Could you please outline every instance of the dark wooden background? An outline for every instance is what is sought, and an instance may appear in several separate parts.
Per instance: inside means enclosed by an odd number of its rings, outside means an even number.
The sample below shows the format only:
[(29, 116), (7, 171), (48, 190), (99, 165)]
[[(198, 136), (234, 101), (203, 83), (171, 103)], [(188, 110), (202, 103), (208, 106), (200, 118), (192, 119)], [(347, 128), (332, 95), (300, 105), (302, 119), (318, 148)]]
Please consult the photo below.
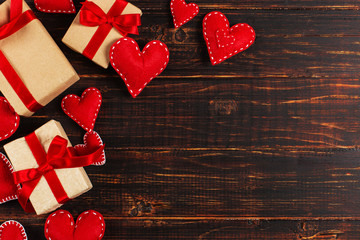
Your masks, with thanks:
[[(80, 94), (88, 87), (96, 87), (101, 90), (104, 100), (95, 130), (99, 132), (106, 144), (107, 164), (102, 167), (90, 167), (86, 169), (94, 185), (93, 190), (63, 206), (76, 217), (88, 208), (99, 211), (105, 216), (107, 226), (104, 240), (127, 239), (131, 240), (164, 239), (360, 239), (360, 117), (359, 71), (360, 67), (360, 0), (354, 0), (227, 0), (223, 1), (205, 0), (193, 0), (200, 6), (200, 13), (194, 20), (175, 31), (173, 27), (168, 0), (132, 0), (144, 13), (140, 36), (134, 37), (142, 48), (148, 41), (156, 39), (164, 41), (171, 51), (170, 62), (166, 70), (157, 78), (135, 99), (130, 96), (123, 82), (112, 68), (105, 70), (63, 45), (60, 41), (75, 16), (35, 12), (69, 59), (81, 77), (80, 81), (31, 118), (22, 118), (19, 130), (8, 142), (31, 132), (49, 120), (54, 119), (61, 121), (73, 143), (81, 143), (84, 131), (61, 111), (60, 103), (63, 96), (70, 93)], [(257, 36), (255, 44), (246, 51), (217, 66), (211, 66), (202, 34), (202, 19), (209, 11), (220, 10), (228, 17), (231, 25), (245, 21), (255, 29)], [(20, 221), (25, 227), (31, 240), (44, 239), (43, 228), (46, 216), (26, 215), (16, 201), (0, 206), (0, 222), (11, 219)], [(34, 9), (34, 4), (28, 0), (29, 5)]]

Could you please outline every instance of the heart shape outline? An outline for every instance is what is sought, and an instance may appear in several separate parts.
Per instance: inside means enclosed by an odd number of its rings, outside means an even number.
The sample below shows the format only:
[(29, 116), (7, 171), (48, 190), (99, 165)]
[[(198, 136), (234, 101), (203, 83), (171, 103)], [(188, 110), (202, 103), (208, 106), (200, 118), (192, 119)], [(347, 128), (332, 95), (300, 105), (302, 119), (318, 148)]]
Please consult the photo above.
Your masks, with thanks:
[[(13, 179), (12, 174), (14, 170), (11, 163), (10, 162), (6, 156), (2, 153), (0, 153), (0, 172), (2, 173), (0, 177), (5, 179), (6, 178), (7, 183), (5, 182), (4, 184), (8, 186), (3, 186), (2, 186), (0, 190), (1, 192), (0, 194), (3, 195), (0, 199), (0, 204), (6, 203), (6, 202), (19, 199), (18, 198), (17, 193), (20, 188), (20, 184), (16, 185)], [(6, 191), (5, 195), (2, 191)], [(8, 187), (8, 189), (3, 188)], [(1, 186), (3, 183), (0, 183)], [(4, 175), (8, 174), (7, 175), (7, 176)]]
[(197, 4), (193, 3), (186, 4), (185, 0), (171, 0), (170, 4), (171, 14), (172, 12), (173, 21), (175, 28), (181, 27), (181, 26), (190, 21), (199, 13), (199, 8)]
[(223, 29), (220, 29), (216, 31), (216, 37), (218, 45), (219, 48), (224, 47), (228, 47), (229, 45), (233, 45), (235, 41), (235, 37), (229, 33), (229, 30), (227, 31)]
[[(15, 133), (19, 126), (20, 118), (19, 116), (12, 107), (8, 101), (4, 97), (0, 97), (0, 116), (1, 114), (0, 123), (0, 141), (4, 140), (10, 137)], [(9, 125), (5, 127), (11, 128), (9, 129), (1, 129), (5, 124)], [(13, 123), (5, 122), (2, 121), (6, 120), (10, 120), (9, 119), (14, 122)]]
[[(101, 92), (97, 89), (92, 87), (85, 90), (80, 97), (76, 95), (72, 94), (67, 95), (63, 98), (61, 106), (66, 115), (67, 115), (86, 131), (89, 132), (93, 131), (94, 126), (102, 103), (102, 99)], [(86, 104), (91, 106), (83, 107), (78, 109), (81, 104), (86, 105)], [(89, 113), (89, 110), (93, 111)], [(75, 106), (72, 104), (77, 104)]]
[[(94, 147), (103, 146), (104, 144), (99, 134), (95, 131), (90, 131), (92, 132), (86, 132), (83, 138), (84, 144), (79, 144), (75, 146), (74, 145), (74, 149), (79, 156), (89, 154), (93, 152), (93, 150), (96, 150), (97, 148), (92, 149), (91, 147), (94, 146)], [(105, 150), (103, 150), (103, 152), (101, 156), (101, 160), (93, 163), (92, 165), (99, 166), (101, 166), (105, 164), (106, 163), (106, 159)], [(87, 152), (86, 149), (89, 148), (90, 146), (90, 151)], [(94, 141), (97, 141), (95, 144)]]
[[(168, 64), (169, 60), (169, 51), (165, 43), (155, 40), (147, 43), (141, 52), (137, 43), (132, 38), (126, 37), (120, 39), (113, 44), (109, 53), (111, 65), (124, 81), (130, 94), (131, 94), (133, 98), (137, 97), (150, 82), (164, 71)], [(116, 54), (119, 48), (121, 53), (122, 54)]]
[[(249, 25), (245, 23), (241, 23), (237, 24), (230, 28), (230, 25), (228, 20), (224, 14), (218, 11), (214, 11), (209, 13), (204, 17), (203, 24), (203, 36), (206, 43), (211, 63), (214, 65), (218, 64), (235, 55), (247, 49), (254, 43), (255, 39), (255, 32), (253, 28)], [(236, 41), (232, 44), (226, 47), (220, 47), (217, 41), (216, 32), (220, 30), (220, 29), (229, 30), (230, 34), (234, 36)]]
[[(82, 239), (91, 240), (100, 240), (104, 237), (105, 231), (105, 222), (103, 216), (98, 212), (93, 210), (89, 210), (84, 212), (79, 215), (75, 223), (72, 215), (68, 211), (64, 210), (58, 210), (51, 214), (46, 220), (44, 228), (45, 238), (49, 240), (84, 240)], [(56, 228), (59, 227), (60, 229)]]
[[(35, 6), (39, 11), (47, 13), (62, 13), (71, 14), (76, 13), (76, 10), (74, 5), (73, 0), (34, 0)], [(56, 5), (54, 7), (54, 3), (50, 1), (54, 1)]]
[(5, 222), (0, 225), (0, 239), (3, 240), (26, 240), (28, 239), (26, 234), (25, 229), (19, 222), (12, 220), (10, 220)]

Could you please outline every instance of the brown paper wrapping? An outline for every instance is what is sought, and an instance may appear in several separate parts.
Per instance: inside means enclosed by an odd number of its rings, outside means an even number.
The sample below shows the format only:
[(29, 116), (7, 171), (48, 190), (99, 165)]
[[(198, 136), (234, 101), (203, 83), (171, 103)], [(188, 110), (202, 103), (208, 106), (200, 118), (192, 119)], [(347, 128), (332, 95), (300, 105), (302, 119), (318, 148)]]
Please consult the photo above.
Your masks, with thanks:
[[(82, 168), (73, 168), (69, 169), (56, 169), (55, 171), (63, 187), (69, 198), (75, 198), (91, 189), (92, 185), (84, 169)], [(4, 145), (4, 148), (12, 164), (15, 172), (16, 171), (39, 167), (24, 137)], [(48, 213), (56, 209), (62, 205), (57, 202), (44, 176), (40, 181), (34, 190), (30, 197), (30, 201), (38, 215)], [(47, 153), (50, 144), (54, 137), (58, 135), (68, 140), (67, 136), (60, 123), (56, 121), (52, 120), (47, 123), (35, 131), (35, 133)], [(70, 140), (68, 146), (71, 146)]]
[[(98, 28), (99, 27), (91, 27), (85, 26), (80, 24), (80, 12), (79, 12), (72, 23), (62, 40), (66, 45), (75, 51), (82, 54), (91, 39)], [(108, 68), (109, 64), (109, 54), (111, 46), (119, 39), (123, 37), (115, 28), (113, 28), (109, 33), (97, 52), (92, 60), (97, 64), (104, 68)], [(109, 11), (115, 1), (116, 0), (90, 0), (96, 4), (106, 13)], [(128, 3), (121, 15), (128, 14), (138, 14), (142, 15), (142, 11), (138, 8), (132, 4)]]
[[(67, 59), (38, 19), (32, 21), (20, 30), (5, 39), (0, 40), (0, 49), (4, 54), (10, 63), (34, 97), (41, 105), (45, 106), (57, 96), (77, 81), (79, 77)], [(33, 113), (27, 109), (10, 85), (2, 73), (0, 71), (0, 89), (17, 113), (24, 116), (31, 116)], [(0, 26), (9, 22), (10, 0), (8, 0), (0, 5)], [(23, 12), (30, 8), (23, 2)]]

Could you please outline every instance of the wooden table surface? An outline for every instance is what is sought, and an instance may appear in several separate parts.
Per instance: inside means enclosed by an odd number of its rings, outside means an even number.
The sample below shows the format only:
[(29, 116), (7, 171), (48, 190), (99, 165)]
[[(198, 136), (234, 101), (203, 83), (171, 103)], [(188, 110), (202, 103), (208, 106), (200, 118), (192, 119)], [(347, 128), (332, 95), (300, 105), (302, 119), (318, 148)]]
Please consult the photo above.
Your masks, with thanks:
[[(131, 97), (123, 82), (113, 69), (104, 70), (60, 42), (75, 16), (35, 12), (81, 76), (81, 80), (31, 118), (22, 118), (19, 130), (13, 137), (1, 145), (31, 132), (52, 118), (61, 121), (73, 143), (81, 143), (84, 131), (63, 113), (60, 106), (62, 97), (70, 93), (81, 94), (87, 87), (96, 87), (101, 90), (104, 100), (95, 130), (99, 132), (106, 144), (107, 164), (102, 167), (86, 167), (94, 186), (91, 191), (62, 206), (76, 217), (83, 211), (93, 209), (103, 213), (107, 224), (105, 238), (109, 240), (188, 239), (360, 239), (360, 124), (360, 87), (359, 80), (360, 58), (360, 0), (256, 0), (228, 0), (224, 1), (194, 0), (200, 7), (200, 14), (192, 21), (176, 31), (173, 27), (168, 0), (132, 0), (144, 13), (139, 36), (134, 37), (142, 48), (148, 41), (156, 39), (164, 41), (171, 51), (170, 63), (161, 76), (153, 80), (135, 100)], [(211, 66), (202, 34), (202, 19), (209, 11), (220, 10), (228, 17), (231, 25), (245, 21), (255, 29), (257, 36), (254, 46), (217, 66)], [(30, 240), (44, 239), (43, 228), (46, 217), (24, 213), (16, 201), (0, 206), (0, 222), (12, 219), (20, 221), (25, 227)], [(27, 0), (31, 8), (35, 9), (32, 1)], [(80, 3), (76, 1), (76, 8), (80, 9)]]

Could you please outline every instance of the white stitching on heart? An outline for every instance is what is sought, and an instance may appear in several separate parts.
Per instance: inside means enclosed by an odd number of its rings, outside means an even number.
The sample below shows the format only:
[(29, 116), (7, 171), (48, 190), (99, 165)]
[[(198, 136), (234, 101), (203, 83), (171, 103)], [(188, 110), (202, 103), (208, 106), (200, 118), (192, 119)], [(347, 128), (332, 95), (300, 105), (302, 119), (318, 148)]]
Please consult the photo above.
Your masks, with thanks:
[[(7, 166), (8, 166), (11, 173), (13, 173), (14, 169), (13, 169), (12, 165), (8, 159), (4, 154), (0, 153), (0, 158), (1, 158), (0, 160), (3, 160)], [(16, 194), (11, 196), (10, 196), (3, 198), (5, 199), (0, 199), (0, 204), (2, 204), (9, 201), (18, 199), (17, 195)], [(21, 188), (20, 184), (17, 184), (17, 188), (19, 189)]]
[[(0, 136), (0, 141), (5, 139), (12, 135), (16, 130), (18, 126), (19, 118), (19, 117), (15, 112), (15, 119), (14, 126), (11, 130), (10, 133), (5, 133), (5, 135), (4, 136)], [(0, 100), (8, 104), (9, 104), (7, 100), (3, 98), (0, 98)]]
[[(220, 12), (216, 11), (209, 13), (205, 16), (205, 17), (203, 21), (203, 26), (204, 32), (203, 30), (205, 40), (206, 42), (210, 58), (211, 61), (213, 65), (215, 65), (222, 62), (228, 58), (238, 53), (239, 51), (237, 50), (233, 53), (231, 53), (227, 55), (223, 58), (218, 59), (218, 61), (214, 59), (213, 53), (210, 48), (209, 39), (207, 35), (207, 22), (206, 22), (211, 15), (220, 15), (220, 16), (225, 22), (227, 28), (229, 28), (229, 25), (228, 20), (225, 15)], [(253, 40), (251, 40), (249, 45), (248, 43), (245, 48), (241, 48), (240, 51), (246, 50), (253, 42)], [(246, 26), (249, 28), (251, 28), (251, 31), (254, 35), (251, 37), (255, 38), (255, 34), (253, 29), (248, 25)], [(238, 24), (233, 27), (235, 28), (239, 27), (239, 24)], [(244, 26), (243, 22), (240, 26)]]
[[(92, 131), (85, 134), (83, 138), (84, 144), (81, 144), (77, 145), (74, 147), (75, 149), (80, 147), (81, 148), (86, 148), (87, 142), (88, 133), (89, 134), (95, 134), (96, 137), (99, 142), (100, 140), (100, 146), (103, 146), (103, 142), (100, 136), (96, 131)], [(102, 161), (94, 163), (91, 165), (100, 166), (101, 166), (105, 164), (106, 162), (106, 158), (105, 151), (103, 151), (102, 157)]]
[[(76, 122), (83, 128), (88, 132), (91, 132), (94, 127), (100, 108), (102, 102), (102, 98), (101, 94), (99, 90), (95, 88), (89, 88), (85, 90), (81, 96), (82, 97), (78, 97), (77, 95), (72, 94), (65, 96), (65, 97), (62, 101), (62, 107), (65, 113), (72, 119)], [(65, 100), (69, 98), (74, 98), (80, 101), (83, 97), (85, 97), (88, 92), (90, 92), (91, 91), (96, 91), (99, 97), (99, 101), (97, 107), (96, 112), (94, 116), (93, 120), (91, 124), (91, 129), (85, 126), (76, 118), (65, 108)]]
[(72, 227), (74, 224), (74, 220), (72, 216), (71, 216), (69, 212), (63, 210), (59, 210), (55, 212), (49, 216), (46, 222), (45, 227), (45, 235), (46, 235), (45, 237), (49, 239), (47, 240), (51, 240), (51, 238), (47, 236), (49, 232), (48, 225), (50, 224), (51, 218), (55, 217), (58, 214), (56, 213), (62, 214), (66, 214), (66, 216), (70, 219), (70, 223)]
[[(121, 41), (131, 41), (131, 43), (136, 44), (136, 48), (138, 46), (136, 42), (133, 39), (129, 38), (120, 38), (112, 47), (110, 53), (111, 64), (113, 67), (117, 72), (123, 79), (124, 80), (126, 85), (131, 93), (134, 93), (133, 96), (136, 97), (145, 87), (154, 77), (151, 77), (149, 82), (144, 83), (144, 85), (136, 91), (136, 93), (135, 94), (133, 90), (129, 89), (130, 85), (127, 82), (127, 77), (122, 74), (118, 68), (116, 66), (113, 60), (114, 51), (115, 49)], [(163, 69), (165, 69), (169, 61), (169, 51), (166, 45), (166, 44), (163, 43), (159, 41), (154, 41), (147, 43), (142, 52), (143, 53), (139, 53), (139, 56), (141, 56), (141, 54), (145, 54), (146, 50), (149, 48), (151, 43), (155, 45), (158, 44), (165, 47), (166, 54), (167, 60), (164, 64)], [(161, 72), (156, 73), (155, 77), (156, 77), (163, 71), (159, 71)]]
[(72, 9), (67, 11), (63, 10), (52, 10), (41, 8), (38, 4), (38, 0), (34, 0), (35, 5), (37, 9), (44, 12), (55, 13), (75, 13), (76, 11), (75, 7), (72, 0), (68, 0), (70, 1), (71, 7)]
[(176, 0), (171, 0), (170, 6), (172, 15), (173, 16), (173, 20), (175, 28), (177, 28), (183, 25), (195, 17), (199, 12), (199, 8), (197, 4), (192, 3), (186, 4), (185, 0), (179, 0), (184, 5), (191, 6), (195, 6), (196, 10), (193, 14), (193, 15), (189, 17), (182, 22), (178, 24), (177, 22), (176, 24), (176, 19), (174, 9), (174, 1)]
[(24, 228), (19, 222), (12, 220), (8, 220), (10, 221), (7, 221), (0, 225), (0, 240), (1, 238), (2, 233), (5, 228), (6, 227), (12, 225), (14, 225), (20, 229), (22, 237), (23, 237), (23, 240), (27, 240), (28, 239)]
[[(90, 213), (90, 212), (94, 215), (98, 217), (101, 224), (102, 229), (98, 239), (101, 239), (103, 237), (104, 231), (104, 227), (105, 227), (103, 223), (104, 221), (104, 220), (101, 214), (99, 214), (96, 212), (92, 210), (88, 210), (90, 211), (87, 211), (81, 214), (82, 216), (82, 214), (86, 215)], [(81, 215), (77, 221), (79, 223), (81, 221), (82, 217)], [(75, 227), (76, 229), (76, 226)]]

